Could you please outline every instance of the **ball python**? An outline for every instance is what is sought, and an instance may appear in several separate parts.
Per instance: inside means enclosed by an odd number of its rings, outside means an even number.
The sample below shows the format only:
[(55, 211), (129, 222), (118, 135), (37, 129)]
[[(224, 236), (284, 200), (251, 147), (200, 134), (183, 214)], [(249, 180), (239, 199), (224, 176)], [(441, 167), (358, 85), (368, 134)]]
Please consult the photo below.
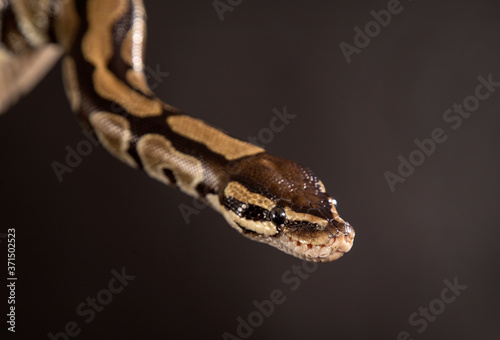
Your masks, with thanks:
[(334, 199), (327, 194), (323, 184), (312, 171), (293, 161), (270, 155), (263, 148), (237, 139), (202, 121), (184, 113), (157, 98), (148, 85), (145, 73), (144, 56), (146, 37), (146, 13), (142, 0), (0, 0), (0, 112), (5, 111), (39, 82), (58, 60), (62, 58), (64, 88), (72, 110), (81, 124), (93, 134), (112, 155), (132, 167), (142, 170), (154, 179), (180, 190), (205, 202), (222, 215), (231, 226), (243, 235), (253, 240), (268, 244), (303, 260), (325, 262), (336, 260), (351, 249), (355, 235), (353, 227), (339, 216)]

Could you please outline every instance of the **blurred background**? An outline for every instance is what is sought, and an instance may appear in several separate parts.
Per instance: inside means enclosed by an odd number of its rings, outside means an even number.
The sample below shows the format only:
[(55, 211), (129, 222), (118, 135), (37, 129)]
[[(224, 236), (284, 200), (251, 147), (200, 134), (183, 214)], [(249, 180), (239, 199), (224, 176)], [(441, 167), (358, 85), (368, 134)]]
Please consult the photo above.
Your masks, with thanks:
[[(63, 90), (59, 65), (24, 100), (0, 118), (0, 253), (5, 265), (7, 228), (15, 228), (17, 245), (16, 336), (23, 339), (65, 339), (61, 332), (79, 335), (67, 339), (276, 339), (495, 339), (500, 335), (499, 256), (499, 120), (500, 87), (485, 100), (474, 100), (480, 76), (500, 82), (500, 5), (494, 1), (400, 1), (325, 1), (246, 0), (219, 15), (212, 1), (148, 1), (147, 64), (151, 70), (150, 84), (161, 99), (244, 140), (268, 127), (275, 108), (297, 116), (265, 145), (269, 153), (294, 160), (313, 169), (339, 203), (339, 214), (353, 225), (357, 233), (352, 251), (336, 262), (305, 267), (301, 261), (268, 246), (249, 241), (230, 228), (220, 215), (208, 208), (198, 209), (191, 198), (119, 162), (98, 146), (59, 182), (50, 163), (65, 162), (68, 146), (74, 149), (85, 137), (71, 112)], [(419, 160), (415, 141), (430, 138), (437, 128), (447, 137), (430, 155)], [(417, 165), (412, 174), (389, 183), (386, 176), (397, 177), (401, 157), (407, 161), (412, 153)], [(3, 267), (0, 298), (2, 332), (6, 330), (7, 296), (6, 271)], [(280, 302), (262, 316), (253, 301), (269, 300), (273, 294), (281, 294)], [(385, 27), (369, 23), (388, 6), (398, 12)], [(467, 118), (446, 111), (463, 102), (476, 110)], [(109, 294), (109, 282), (115, 290), (124, 269), (126, 286), (119, 293)], [(364, 31), (367, 24), (372, 36), (369, 42), (358, 37), (354, 27)], [(179, 206), (193, 209), (187, 224)], [(97, 308), (92, 308), (87, 299), (97, 298)]]

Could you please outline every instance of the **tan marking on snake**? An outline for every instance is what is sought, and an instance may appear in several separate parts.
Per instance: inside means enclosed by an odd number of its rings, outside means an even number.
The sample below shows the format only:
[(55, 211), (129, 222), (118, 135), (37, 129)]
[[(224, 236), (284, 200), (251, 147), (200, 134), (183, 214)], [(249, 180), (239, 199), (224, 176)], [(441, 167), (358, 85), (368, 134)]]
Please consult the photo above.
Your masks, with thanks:
[(129, 149), (131, 136), (129, 121), (122, 117), (108, 112), (97, 112), (91, 114), (89, 120), (101, 142), (106, 149), (116, 157), (132, 167), (137, 167), (137, 165), (133, 158), (128, 154), (127, 150)]
[[(207, 194), (205, 198), (208, 203), (215, 211), (223, 213), (225, 210), (225, 209), (220, 203), (218, 194)], [(241, 232), (241, 228), (238, 228), (237, 226), (230, 223), (229, 224), (236, 229)]]
[(234, 181), (230, 181), (226, 186), (223, 194), (227, 197), (231, 197), (241, 202), (258, 206), (269, 211), (276, 206), (276, 203), (269, 199), (264, 196), (254, 193), (250, 191), (244, 186), (238, 182)]
[[(144, 37), (136, 31), (141, 27), (135, 27), (145, 24), (140, 22), (141, 20), (135, 19), (133, 26), (127, 33), (121, 47), (121, 54), (122, 58), (132, 69), (127, 70), (126, 75), (127, 82), (133, 87), (139, 90), (143, 93), (150, 96), (154, 95), (153, 93), (149, 88), (146, 77), (142, 70), (143, 60), (142, 62), (143, 44)], [(141, 33), (144, 29), (144, 26), (140, 31)]]
[(173, 131), (187, 138), (203, 144), (212, 151), (223, 156), (228, 160), (233, 160), (260, 153), (265, 151), (265, 150), (249, 143), (238, 140), (225, 134), (201, 121), (186, 115), (175, 115), (167, 118), (168, 123)]
[(49, 0), (40, 0), (34, 1), (12, 1), (11, 4), (16, 17), (18, 26), (20, 31), (33, 46), (41, 46), (49, 42), (49, 38), (45, 33), (47, 29), (49, 22), (47, 14), (50, 5), (51, 5)]
[(124, 15), (129, 8), (129, 1), (111, 0), (104, 1), (94, 0), (88, 2), (88, 14), (89, 28), (83, 38), (82, 45), (82, 49), (85, 59), (94, 65), (96, 69), (92, 75), (95, 89), (103, 98), (117, 103), (126, 109), (130, 113), (139, 117), (147, 117), (160, 115), (162, 112), (162, 104), (160, 100), (156, 99), (150, 99), (133, 90), (117, 78), (107, 67), (107, 65), (113, 53), (112, 34), (112, 30), (114, 23)]
[(289, 207), (284, 207), (285, 212), (288, 220), (297, 221), (303, 221), (312, 223), (317, 224), (323, 227), (324, 227), (328, 224), (327, 220), (310, 214), (304, 213), (300, 213), (293, 210)]
[(128, 83), (133, 87), (139, 90), (143, 93), (147, 95), (153, 95), (153, 93), (148, 87), (145, 75), (141, 72), (137, 72), (132, 69), (128, 69), (126, 73), (126, 78)]
[(62, 46), (65, 51), (69, 51), (74, 42), (75, 35), (80, 24), (80, 18), (77, 12), (75, 2), (72, 0), (67, 0), (57, 4), (57, 5), (62, 7), (58, 10), (59, 14), (54, 23), (55, 33), (58, 43)]
[(73, 58), (69, 56), (65, 56), (62, 61), (63, 73), (63, 79), (64, 87), (67, 96), (70, 102), (72, 110), (76, 112), (76, 111), (80, 109), (81, 102), (81, 98), (77, 72), (75, 62)]
[(150, 176), (166, 184), (171, 184), (162, 169), (168, 169), (172, 171), (177, 181), (177, 184), (181, 190), (190, 195), (197, 197), (196, 186), (203, 181), (203, 166), (200, 160), (192, 156), (180, 152), (173, 147), (172, 143), (163, 136), (158, 134), (147, 134), (141, 138), (137, 144), (137, 151), (143, 163), (144, 169)]
[(326, 189), (323, 183), (321, 182), (323, 181), (318, 180), (318, 184), (320, 192), (324, 192), (322, 193), (326, 192)]
[(131, 0), (134, 8), (133, 15), (133, 24), (131, 29), (132, 35), (131, 56), (132, 66), (134, 70), (138, 72), (142, 72), (144, 67), (143, 58), (145, 50), (145, 42), (147, 33), (146, 24), (146, 13), (143, 2), (142, 0)]
[(258, 221), (248, 220), (244, 218), (240, 217), (232, 211), (223, 211), (224, 214), (247, 230), (250, 230), (256, 232), (265, 236), (269, 236), (276, 235), (278, 231), (275, 224), (270, 221)]
[(133, 65), (132, 58), (132, 54), (133, 36), (134, 32), (131, 28), (127, 33), (125, 37), (121, 46), (121, 51), (120, 49), (122, 59), (130, 66), (132, 67)]

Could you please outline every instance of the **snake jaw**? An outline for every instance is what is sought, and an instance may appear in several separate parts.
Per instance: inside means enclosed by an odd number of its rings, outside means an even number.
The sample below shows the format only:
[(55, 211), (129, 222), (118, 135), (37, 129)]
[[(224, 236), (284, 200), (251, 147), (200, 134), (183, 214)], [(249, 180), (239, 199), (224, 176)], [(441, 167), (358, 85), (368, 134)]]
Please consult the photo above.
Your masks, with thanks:
[(314, 262), (329, 262), (334, 261), (340, 258), (352, 248), (355, 236), (355, 232), (351, 225), (347, 222), (343, 222), (342, 229), (331, 223), (321, 230), (314, 230), (315, 237), (308, 240), (303, 237), (304, 230), (293, 228), (292, 230), (286, 227), (282, 228), (278, 234), (274, 236), (264, 236), (251, 232), (243, 232), (243, 235), (253, 240), (273, 246), (286, 253), (294, 256), (303, 260)]
[[(303, 239), (305, 238), (298, 238), (293, 234), (288, 235), (285, 233), (279, 237), (279, 245), (275, 245), (285, 252), (304, 260), (315, 262), (330, 262), (338, 259), (341, 257), (351, 249), (353, 245), (355, 234), (354, 230), (350, 224), (344, 221), (343, 231), (332, 225), (328, 225), (324, 230), (317, 232), (324, 237), (318, 236), (308, 242)], [(315, 241), (325, 239), (325, 235), (327, 238), (324, 242)]]

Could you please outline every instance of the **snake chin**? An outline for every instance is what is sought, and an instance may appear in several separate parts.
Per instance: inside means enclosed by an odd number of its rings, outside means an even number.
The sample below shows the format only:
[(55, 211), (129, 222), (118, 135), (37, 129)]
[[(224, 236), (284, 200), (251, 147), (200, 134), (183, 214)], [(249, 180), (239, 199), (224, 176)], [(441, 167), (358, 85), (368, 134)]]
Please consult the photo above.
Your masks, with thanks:
[(285, 235), (280, 237), (281, 249), (285, 252), (304, 260), (315, 262), (330, 262), (338, 259), (341, 257), (351, 249), (353, 244), (354, 238), (347, 235), (340, 234), (336, 236), (332, 236), (326, 244), (315, 244), (303, 242), (296, 240), (292, 237), (286, 237)]

